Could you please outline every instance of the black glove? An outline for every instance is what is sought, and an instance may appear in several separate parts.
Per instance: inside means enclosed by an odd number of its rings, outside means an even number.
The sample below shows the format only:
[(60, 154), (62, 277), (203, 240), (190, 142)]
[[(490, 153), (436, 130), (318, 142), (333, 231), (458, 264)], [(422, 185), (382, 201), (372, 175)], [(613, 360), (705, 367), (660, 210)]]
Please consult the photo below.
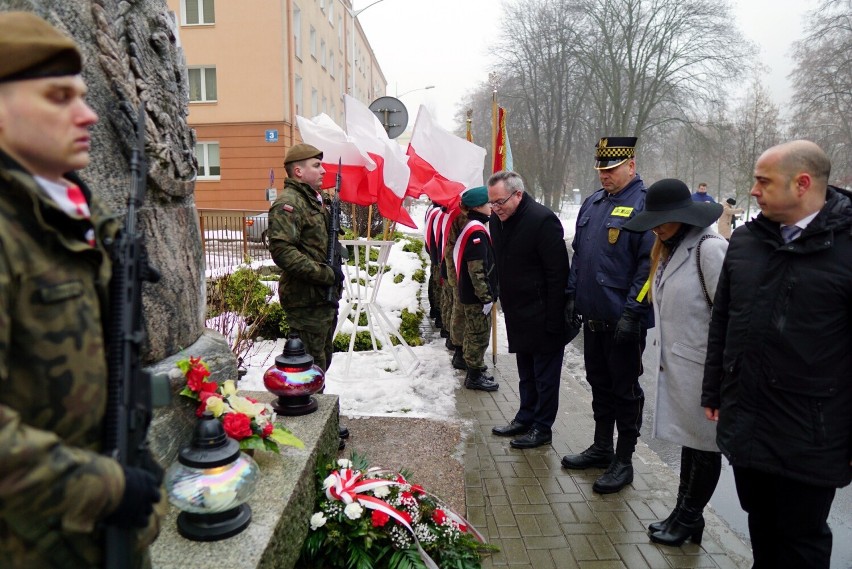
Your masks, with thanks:
[(639, 317), (630, 311), (625, 311), (617, 323), (613, 338), (616, 344), (620, 344), (639, 343), (641, 332), (641, 323)]
[(568, 296), (566, 300), (564, 312), (564, 316), (566, 327), (571, 326), (574, 321), (576, 315), (575, 312), (575, 300), (573, 296)]
[(334, 273), (335, 277), (335, 284), (342, 284), (344, 280), (344, 274), (341, 266), (333, 266), (332, 269)]
[(579, 315), (576, 314), (575, 309), (575, 301), (573, 296), (567, 296), (564, 313), (565, 325), (565, 342), (566, 344), (572, 341), (579, 333), (582, 327), (582, 321)]
[(118, 508), (106, 518), (105, 522), (116, 527), (127, 528), (135, 527), (140, 528), (147, 527), (149, 518), (153, 511), (154, 504), (160, 501), (161, 495), (155, 474), (141, 468), (131, 467), (123, 467), (126, 481), (124, 494)]

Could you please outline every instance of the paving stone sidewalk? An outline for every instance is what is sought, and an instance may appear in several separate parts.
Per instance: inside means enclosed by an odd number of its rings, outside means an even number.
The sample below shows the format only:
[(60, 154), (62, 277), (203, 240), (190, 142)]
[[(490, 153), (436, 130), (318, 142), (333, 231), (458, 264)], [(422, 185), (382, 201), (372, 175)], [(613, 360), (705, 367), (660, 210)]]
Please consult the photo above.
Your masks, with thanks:
[[(554, 426), (552, 445), (524, 451), (512, 449), (507, 438), (491, 435), (491, 427), (509, 422), (518, 408), (517, 373), (514, 355), (501, 354), (492, 370), (501, 387), (498, 392), (489, 393), (459, 389), (456, 393), (458, 415), (471, 423), (472, 431), (465, 444), (465, 490), (468, 520), (502, 550), (485, 559), (484, 568), (511, 566), (518, 569), (647, 569), (702, 568), (741, 569), (751, 567), (751, 550), (709, 507), (705, 514), (707, 525), (701, 545), (689, 542), (678, 548), (661, 546), (651, 543), (645, 530), (649, 523), (666, 517), (673, 507), (678, 482), (675, 474), (640, 440), (634, 460), (635, 478), (633, 483), (617, 494), (603, 496), (592, 492), (592, 485), (603, 470), (569, 471), (561, 468), (560, 461), (564, 454), (581, 452), (592, 442), (594, 427), (591, 411), (591, 394), (584, 379), (584, 370), (566, 361), (563, 368), (558, 417)], [(651, 430), (645, 425), (642, 432), (646, 436)], [(565, 358), (582, 361), (583, 357)], [(572, 344), (566, 350), (577, 350)]]

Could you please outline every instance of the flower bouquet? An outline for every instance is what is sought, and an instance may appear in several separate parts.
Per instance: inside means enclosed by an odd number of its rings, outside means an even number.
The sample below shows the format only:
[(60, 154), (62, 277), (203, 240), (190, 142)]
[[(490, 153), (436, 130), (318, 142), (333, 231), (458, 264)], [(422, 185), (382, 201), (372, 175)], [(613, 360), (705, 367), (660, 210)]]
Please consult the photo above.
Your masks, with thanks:
[(191, 357), (177, 362), (177, 366), (186, 378), (186, 384), (180, 394), (197, 401), (196, 415), (200, 417), (205, 410), (211, 411), (215, 417), (222, 421), (225, 432), (230, 437), (238, 441), (242, 450), (256, 450), (279, 451), (279, 445), (286, 445), (304, 448), (303, 442), (286, 429), (275, 425), (276, 414), (270, 405), (258, 402), (254, 399), (238, 395), (234, 380), (225, 381), (220, 385), (214, 381), (207, 381), (210, 373), (206, 363), (198, 357)]
[(369, 468), (364, 458), (353, 454), (352, 460), (339, 459), (335, 465), (325, 464), (318, 468), (318, 495), (314, 512), (309, 521), (310, 530), (301, 552), (299, 567), (323, 568), (372, 569), (436, 568), (480, 569), (482, 555), (498, 548), (487, 544), (481, 534), (462, 517), (419, 485), (409, 483), (401, 473), (377, 468)]

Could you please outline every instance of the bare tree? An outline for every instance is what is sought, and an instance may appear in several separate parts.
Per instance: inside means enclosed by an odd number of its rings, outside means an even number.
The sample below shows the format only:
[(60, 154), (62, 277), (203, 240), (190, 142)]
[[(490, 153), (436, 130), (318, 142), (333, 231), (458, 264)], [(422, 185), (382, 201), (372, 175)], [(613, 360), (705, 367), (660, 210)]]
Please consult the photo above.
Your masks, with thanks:
[(852, 0), (823, 0), (819, 6), (807, 15), (806, 36), (794, 44), (795, 70), (791, 73), (794, 89), (793, 135), (808, 138), (818, 143), (831, 157), (833, 166), (832, 171), (834, 182), (852, 187)]

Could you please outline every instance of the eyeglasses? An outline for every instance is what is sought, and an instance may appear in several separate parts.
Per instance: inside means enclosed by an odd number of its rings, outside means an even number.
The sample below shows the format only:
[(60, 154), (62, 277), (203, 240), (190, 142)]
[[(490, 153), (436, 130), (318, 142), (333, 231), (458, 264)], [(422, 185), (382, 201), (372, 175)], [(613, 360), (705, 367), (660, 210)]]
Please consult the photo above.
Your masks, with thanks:
[(517, 192), (513, 192), (510, 194), (505, 198), (501, 200), (493, 201), (492, 201), (488, 203), (493, 207), (498, 207), (498, 206), (502, 207), (508, 200), (514, 196)]

